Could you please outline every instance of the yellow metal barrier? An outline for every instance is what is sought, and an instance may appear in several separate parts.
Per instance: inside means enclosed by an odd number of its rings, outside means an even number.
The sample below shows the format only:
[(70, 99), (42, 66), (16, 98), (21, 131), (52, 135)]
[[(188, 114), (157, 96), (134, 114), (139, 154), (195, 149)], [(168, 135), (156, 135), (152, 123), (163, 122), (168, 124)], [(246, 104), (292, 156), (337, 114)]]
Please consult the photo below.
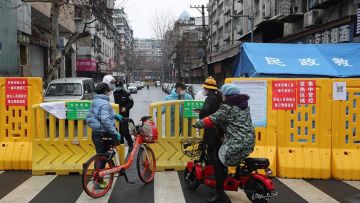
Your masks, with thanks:
[(158, 143), (149, 145), (154, 151), (156, 157), (157, 163), (157, 171), (174, 170), (182, 170), (184, 169), (189, 158), (182, 154), (180, 142), (184, 138), (198, 136), (202, 137), (203, 130), (198, 131), (190, 126), (195, 122), (195, 119), (191, 119), (185, 118), (181, 115), (184, 101), (175, 100), (177, 101), (170, 101), (164, 102), (154, 103), (150, 105), (149, 112), (156, 124), (159, 132), (159, 138)]
[[(276, 157), (277, 149), (276, 145), (277, 141), (276, 130), (278, 125), (277, 112), (272, 110), (272, 106), (271, 102), (267, 102), (267, 127), (256, 127), (255, 129), (256, 141), (256, 145), (254, 151), (249, 157), (262, 158), (268, 158), (270, 161), (270, 167), (272, 170), (274, 175), (277, 175), (277, 161)], [(225, 80), (225, 83), (232, 83), (235, 81), (267, 81), (267, 99), (272, 98), (271, 83), (271, 79), (257, 78), (259, 79), (239, 78), (229, 78)]]
[(31, 108), (31, 105), (42, 102), (42, 78), (0, 78), (0, 170), (31, 170), (32, 152), (32, 145), (31, 143), (33, 127), (30, 122), (34, 119)]
[(332, 176), (337, 179), (360, 180), (360, 163), (359, 159), (360, 155), (360, 79), (337, 79), (333, 82), (346, 82), (346, 101), (333, 101), (332, 109), (333, 113), (332, 122)]
[[(34, 125), (33, 132), (33, 147), (32, 174), (35, 175), (56, 174), (61, 175), (65, 175), (73, 173), (82, 173), (82, 164), (95, 154), (95, 149), (91, 137), (92, 132), (90, 128), (86, 126), (83, 120), (70, 120), (58, 119), (52, 115), (46, 113), (38, 104), (33, 106), (34, 115), (33, 124)], [(118, 148), (120, 163), (124, 163), (124, 146), (122, 145)], [(113, 107), (118, 113), (118, 105), (113, 105)]]

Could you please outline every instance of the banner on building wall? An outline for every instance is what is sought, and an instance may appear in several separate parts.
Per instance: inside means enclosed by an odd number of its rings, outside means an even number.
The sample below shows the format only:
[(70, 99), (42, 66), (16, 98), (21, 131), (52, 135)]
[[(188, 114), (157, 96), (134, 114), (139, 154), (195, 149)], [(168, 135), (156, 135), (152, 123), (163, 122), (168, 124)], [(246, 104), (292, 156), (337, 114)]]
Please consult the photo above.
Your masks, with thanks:
[(96, 71), (96, 67), (97, 61), (94, 59), (77, 59), (76, 62), (76, 70), (79, 71), (91, 71), (95, 72)]
[(5, 105), (8, 106), (27, 106), (28, 102), (28, 80), (25, 78), (6, 78), (5, 81)]

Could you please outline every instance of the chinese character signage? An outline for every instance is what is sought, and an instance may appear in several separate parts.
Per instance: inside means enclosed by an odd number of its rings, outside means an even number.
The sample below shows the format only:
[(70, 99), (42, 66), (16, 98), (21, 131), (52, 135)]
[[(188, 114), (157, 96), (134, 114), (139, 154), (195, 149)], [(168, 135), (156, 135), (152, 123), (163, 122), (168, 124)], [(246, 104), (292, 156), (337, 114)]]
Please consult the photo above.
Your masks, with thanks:
[(300, 80), (298, 81), (297, 82), (297, 100), (298, 104), (316, 104), (316, 81), (314, 80)]
[(8, 106), (27, 106), (28, 102), (28, 80), (25, 78), (6, 78), (5, 81), (5, 105)]
[(339, 43), (348, 42), (352, 41), (351, 29), (352, 25), (350, 24), (347, 24), (332, 28), (328, 30), (322, 31), (314, 34), (307, 37), (308, 39), (309, 44), (318, 44), (335, 43)]
[(283, 80), (281, 81), (273, 81), (272, 86), (272, 91), (273, 95), (272, 102), (272, 110), (295, 110), (298, 104), (316, 104), (316, 80), (303, 80), (291, 81)]
[(85, 120), (86, 118), (87, 113), (88, 113), (91, 106), (91, 102), (68, 102), (66, 104), (67, 106), (67, 110), (66, 115), (68, 120)]
[(288, 81), (285, 80), (281, 81), (273, 81), (272, 86), (272, 92), (273, 96), (272, 101), (272, 106), (273, 110), (292, 110), (296, 109), (296, 81)]
[(79, 71), (96, 71), (96, 62), (97, 64), (96, 60), (92, 59), (77, 59), (76, 62), (76, 70)]
[(184, 117), (187, 118), (198, 118), (199, 114), (195, 112), (194, 113), (194, 109), (202, 109), (203, 105), (204, 105), (204, 101), (184, 101)]

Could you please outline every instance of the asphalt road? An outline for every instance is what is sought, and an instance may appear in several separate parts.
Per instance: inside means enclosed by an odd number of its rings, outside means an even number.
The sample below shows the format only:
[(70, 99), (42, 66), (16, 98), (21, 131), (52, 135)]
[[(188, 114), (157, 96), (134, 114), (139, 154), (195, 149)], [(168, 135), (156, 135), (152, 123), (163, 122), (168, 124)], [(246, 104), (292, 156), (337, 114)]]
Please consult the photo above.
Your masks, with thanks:
[[(82, 202), (86, 203), (113, 202), (142, 203), (204, 203), (206, 198), (214, 194), (214, 190), (202, 185), (195, 191), (187, 189), (183, 177), (183, 172), (179, 171), (162, 172), (156, 173), (154, 182), (145, 186), (139, 179), (134, 165), (127, 172), (128, 177), (136, 184), (127, 184), (122, 176), (117, 178), (110, 192), (104, 197), (97, 199), (93, 199), (89, 197), (82, 191), (81, 182), (81, 176), (77, 175), (67, 176), (58, 176), (54, 175), (40, 176), (32, 176), (30, 171), (0, 171), (0, 181), (1, 185), (0, 196), (0, 203), (4, 202), (19, 203), (23, 202), (42, 203), (61, 203)], [(333, 202), (360, 202), (360, 181), (317, 180), (287, 179), (281, 179), (275, 178), (273, 181), (278, 195), (269, 202), (291, 202), (295, 203), (300, 202), (322, 202), (326, 203)], [(148, 115), (148, 105), (153, 102), (162, 101), (165, 95), (160, 88), (151, 87), (151, 90), (144, 89), (132, 95), (135, 103), (130, 115), (134, 120), (138, 120), (144, 115)], [(234, 203), (249, 202), (242, 191), (236, 192), (227, 192), (227, 200)]]

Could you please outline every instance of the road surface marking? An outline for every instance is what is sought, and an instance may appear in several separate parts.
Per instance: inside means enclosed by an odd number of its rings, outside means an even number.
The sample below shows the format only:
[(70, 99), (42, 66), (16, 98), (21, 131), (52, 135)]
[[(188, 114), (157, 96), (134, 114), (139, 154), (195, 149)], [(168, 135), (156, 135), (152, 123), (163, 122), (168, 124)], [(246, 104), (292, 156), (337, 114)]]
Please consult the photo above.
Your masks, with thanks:
[(0, 174), (4, 173), (4, 171), (0, 171)]
[(235, 202), (250, 203), (252, 202), (247, 198), (247, 197), (245, 193), (241, 190), (240, 190), (236, 192), (232, 191), (226, 191), (226, 193), (230, 200), (235, 203)]
[[(114, 178), (112, 186), (108, 192), (103, 197), (95, 199), (87, 195), (85, 191), (83, 191), (77, 200), (76, 203), (107, 203), (109, 200), (111, 193), (112, 195), (112, 190), (114, 189), (117, 178), (117, 177), (118, 176), (114, 177)], [(91, 183), (87, 183), (90, 185), (91, 185)]]
[(30, 201), (39, 193), (54, 179), (55, 179), (56, 175), (48, 175), (44, 176), (33, 176), (27, 180), (15, 189), (9, 193), (2, 199), (1, 198), (0, 202), (18, 202), (16, 203), (28, 202)]
[(285, 185), (299, 195), (304, 199), (309, 202), (323, 203), (327, 203), (334, 202), (332, 203), (339, 202), (334, 199), (325, 193), (315, 187), (309, 183), (301, 179), (288, 179), (278, 178), (278, 180), (285, 184)]
[(359, 190), (360, 190), (360, 181), (342, 181), (348, 184), (349, 185), (350, 185), (355, 188)]
[(181, 186), (178, 174), (175, 170), (170, 172), (165, 172), (157, 173), (155, 174), (154, 185), (154, 202), (157, 203), (168, 203), (170, 199), (172, 203), (185, 203), (185, 198), (183, 193), (181, 189)]

